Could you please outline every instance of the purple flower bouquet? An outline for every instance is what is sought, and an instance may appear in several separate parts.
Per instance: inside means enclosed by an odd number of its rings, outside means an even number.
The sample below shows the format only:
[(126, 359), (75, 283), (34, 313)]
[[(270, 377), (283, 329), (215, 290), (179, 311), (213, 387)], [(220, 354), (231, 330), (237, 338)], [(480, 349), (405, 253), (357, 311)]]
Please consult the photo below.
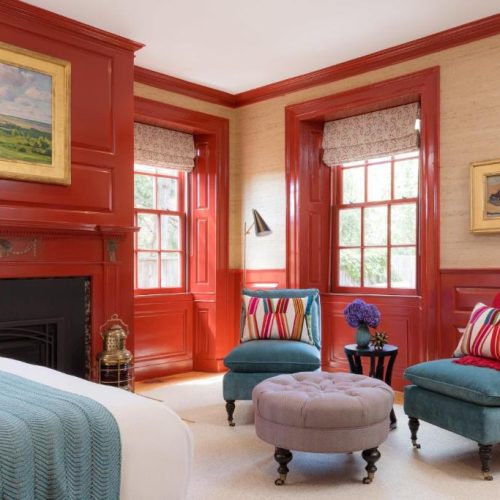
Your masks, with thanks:
[(381, 320), (380, 312), (376, 306), (372, 304), (368, 304), (360, 299), (356, 299), (347, 306), (344, 310), (344, 315), (348, 324), (352, 327), (357, 328), (356, 336), (357, 346), (363, 348), (368, 346), (371, 338), (369, 327), (376, 328)]

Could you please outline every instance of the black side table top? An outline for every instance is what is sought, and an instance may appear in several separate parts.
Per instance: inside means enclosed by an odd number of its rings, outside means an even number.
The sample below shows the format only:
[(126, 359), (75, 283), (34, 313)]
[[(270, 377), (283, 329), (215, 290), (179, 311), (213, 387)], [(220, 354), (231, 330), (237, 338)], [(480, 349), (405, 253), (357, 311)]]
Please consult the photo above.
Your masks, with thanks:
[(361, 348), (354, 344), (349, 344), (344, 347), (345, 353), (356, 354), (363, 356), (370, 356), (381, 357), (389, 356), (394, 353), (398, 351), (398, 347), (393, 345), (388, 344), (384, 345), (382, 349), (376, 349), (372, 346)]

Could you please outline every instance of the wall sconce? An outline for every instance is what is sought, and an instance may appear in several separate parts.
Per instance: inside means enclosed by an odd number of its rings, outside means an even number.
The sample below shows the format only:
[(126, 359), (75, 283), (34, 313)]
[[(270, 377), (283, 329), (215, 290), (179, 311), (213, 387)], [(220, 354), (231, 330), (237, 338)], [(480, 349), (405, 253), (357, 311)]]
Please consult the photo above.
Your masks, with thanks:
[(253, 227), (255, 230), (255, 236), (260, 237), (266, 236), (272, 233), (272, 231), (268, 225), (256, 209), (252, 209), (253, 221), (251, 225), (247, 227), (246, 220), (244, 223), (244, 238), (243, 261), (243, 289), (246, 285), (246, 258), (247, 250), (246, 252), (247, 237), (250, 233)]

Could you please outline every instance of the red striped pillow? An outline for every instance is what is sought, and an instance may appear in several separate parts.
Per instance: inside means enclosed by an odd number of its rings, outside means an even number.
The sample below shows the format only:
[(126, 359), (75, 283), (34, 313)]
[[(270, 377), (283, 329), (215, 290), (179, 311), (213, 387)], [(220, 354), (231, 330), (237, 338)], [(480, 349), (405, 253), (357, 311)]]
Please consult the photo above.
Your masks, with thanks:
[(477, 303), (472, 312), (463, 335), (454, 353), (455, 356), (471, 355), (496, 359), (500, 359), (500, 308), (489, 307), (481, 303)]
[(262, 298), (243, 295), (245, 311), (245, 322), (242, 332), (241, 341), (272, 339), (275, 340), (291, 340), (302, 341), (310, 344), (314, 344), (311, 333), (311, 320), (310, 315), (306, 314), (308, 297), (300, 298)]

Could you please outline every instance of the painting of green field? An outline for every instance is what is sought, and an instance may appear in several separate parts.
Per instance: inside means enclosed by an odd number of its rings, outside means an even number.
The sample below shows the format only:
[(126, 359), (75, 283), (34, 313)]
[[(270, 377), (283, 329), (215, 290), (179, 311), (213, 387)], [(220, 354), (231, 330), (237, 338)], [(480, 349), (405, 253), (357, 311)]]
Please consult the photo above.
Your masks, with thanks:
[(0, 161), (18, 161), (48, 165), (52, 165), (52, 77), (46, 74), (0, 62)]
[(52, 164), (52, 150), (51, 146), (52, 138), (51, 128), (46, 125), (38, 122), (0, 115), (0, 159), (33, 162), (47, 164)]

